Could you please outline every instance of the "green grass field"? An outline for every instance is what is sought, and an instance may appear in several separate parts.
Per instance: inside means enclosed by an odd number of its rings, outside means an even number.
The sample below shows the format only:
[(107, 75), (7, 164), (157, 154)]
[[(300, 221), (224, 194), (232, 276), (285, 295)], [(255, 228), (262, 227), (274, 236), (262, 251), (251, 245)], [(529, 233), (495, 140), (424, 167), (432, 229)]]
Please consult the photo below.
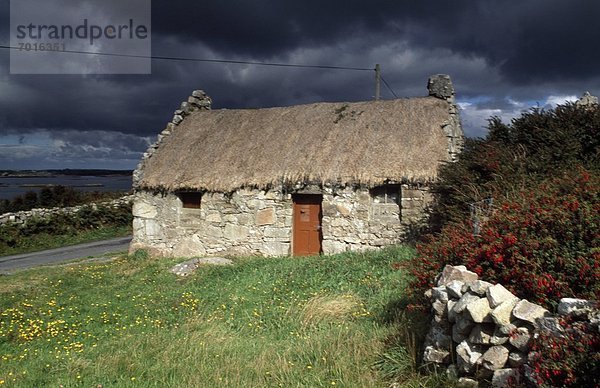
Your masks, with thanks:
[(25, 238), (19, 238), (17, 246), (11, 247), (0, 243), (0, 256), (5, 256), (39, 251), (90, 242), (103, 240), (130, 235), (132, 234), (131, 226), (104, 226), (97, 229), (80, 231), (74, 234), (57, 235), (53, 235), (41, 233)]
[(153, 260), (140, 253), (110, 262), (35, 269), (0, 277), (0, 386), (35, 387), (222, 387), (386, 387), (395, 381), (406, 387), (441, 386), (438, 378), (415, 374), (415, 356), (418, 347), (408, 332), (407, 318), (399, 310), (408, 279), (404, 272), (391, 269), (392, 263), (404, 260), (414, 254), (413, 249), (398, 247), (374, 253), (298, 258), (261, 259), (257, 258), (235, 259), (235, 265), (226, 267), (203, 266), (191, 277), (180, 279), (168, 271), (178, 260)]

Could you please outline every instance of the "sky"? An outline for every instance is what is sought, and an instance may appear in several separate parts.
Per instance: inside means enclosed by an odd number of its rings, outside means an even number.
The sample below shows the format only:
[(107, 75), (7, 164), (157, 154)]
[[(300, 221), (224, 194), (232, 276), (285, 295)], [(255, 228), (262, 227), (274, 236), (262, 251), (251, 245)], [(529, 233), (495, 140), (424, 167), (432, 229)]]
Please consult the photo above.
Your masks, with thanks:
[[(449, 74), (453, 80), (466, 136), (485, 137), (487, 120), (497, 115), (507, 122), (533, 107), (547, 108), (579, 98), (586, 91), (600, 95), (600, 25), (596, 22), (600, 11), (600, 2), (592, 0), (458, 0), (451, 1), (365, 0), (223, 0), (208, 2), (173, 0), (153, 0), (151, 5), (150, 48), (153, 56), (320, 65), (372, 69), (380, 63), (383, 77), (399, 97), (425, 96), (428, 77), (433, 74)], [(164, 60), (152, 60), (149, 74), (35, 74), (13, 74), (10, 57), (16, 50), (0, 49), (0, 169), (98, 168), (115, 169), (133, 169), (146, 149), (171, 119), (174, 111), (195, 89), (204, 89), (213, 101), (213, 109), (255, 108), (332, 101), (362, 101), (374, 98), (374, 71), (259, 66), (243, 64)], [(105, 0), (54, 0), (65, 4), (55, 10), (76, 18)], [(12, 30), (9, 0), (0, 0), (0, 45), (9, 46)], [(42, 6), (49, 0), (37, 0), (40, 5), (28, 9), (33, 14), (51, 12)], [(384, 84), (381, 98), (395, 98)]]

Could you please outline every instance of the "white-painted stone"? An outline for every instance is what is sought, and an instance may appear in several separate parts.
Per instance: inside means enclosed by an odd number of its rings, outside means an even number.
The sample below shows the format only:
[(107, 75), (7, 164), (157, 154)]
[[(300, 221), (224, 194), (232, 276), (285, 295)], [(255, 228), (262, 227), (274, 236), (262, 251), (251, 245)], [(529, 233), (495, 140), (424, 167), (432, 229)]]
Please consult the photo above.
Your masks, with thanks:
[[(182, 203), (175, 194), (154, 194), (141, 189), (136, 195), (136, 202), (154, 207), (156, 211), (155, 219), (159, 224), (149, 224), (142, 222), (143, 217), (134, 217), (135, 237), (139, 245), (150, 249), (160, 246), (160, 251), (166, 256), (174, 256), (173, 247), (178, 245), (179, 241), (195, 234), (199, 236), (205, 246), (207, 253), (232, 252), (236, 254), (261, 255), (269, 256), (276, 252), (278, 256), (285, 248), (265, 247), (265, 244), (274, 242), (289, 243), (293, 236), (293, 199), (289, 191), (282, 196), (280, 187), (266, 191), (245, 188), (226, 195), (222, 193), (203, 193), (201, 209), (182, 209)], [(323, 205), (332, 204), (334, 216), (322, 215), (323, 253), (338, 253), (350, 250), (361, 251), (372, 249), (399, 242), (401, 236), (406, 227), (398, 219), (388, 222), (374, 221), (370, 219), (371, 197), (367, 188), (346, 187), (334, 190), (330, 187), (323, 187)], [(146, 208), (137, 215), (154, 216)]]

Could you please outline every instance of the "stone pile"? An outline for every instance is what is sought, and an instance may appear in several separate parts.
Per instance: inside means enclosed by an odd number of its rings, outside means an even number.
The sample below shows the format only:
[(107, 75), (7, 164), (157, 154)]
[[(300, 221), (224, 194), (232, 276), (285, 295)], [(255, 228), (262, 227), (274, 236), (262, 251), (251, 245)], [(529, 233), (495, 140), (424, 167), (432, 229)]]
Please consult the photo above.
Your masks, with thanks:
[(234, 264), (232, 260), (226, 258), (220, 257), (207, 257), (203, 258), (194, 258), (178, 264), (171, 268), (170, 272), (180, 277), (184, 277), (192, 275), (201, 265), (229, 266)]
[(107, 201), (71, 207), (39, 208), (32, 209), (27, 211), (5, 213), (0, 215), (0, 225), (10, 223), (22, 225), (29, 219), (34, 217), (37, 218), (48, 218), (60, 214), (75, 214), (85, 208), (91, 207), (94, 208), (100, 206), (116, 208), (128, 205), (133, 201), (133, 195), (128, 195), (111, 201)]
[[(501, 387), (523, 379), (522, 371), (526, 371), (531, 341), (534, 335), (541, 330), (560, 332), (561, 328), (557, 318), (544, 308), (517, 297), (500, 284), (492, 284), (478, 279), (478, 275), (463, 266), (451, 266), (447, 265), (437, 280), (436, 286), (426, 293), (432, 303), (433, 320), (425, 342), (424, 362), (447, 366), (454, 360), (455, 364), (449, 367), (449, 371), (462, 376), (459, 380), (462, 386), (478, 386), (477, 380), (492, 380), (492, 386)], [(590, 309), (593, 303), (585, 300), (564, 298), (558, 307), (558, 314), (569, 314), (575, 310)]]
[(171, 121), (167, 125), (165, 129), (157, 136), (157, 141), (148, 147), (136, 169), (133, 173), (133, 186), (135, 190), (142, 178), (143, 167), (145, 160), (149, 159), (167, 136), (169, 136), (184, 119), (185, 117), (198, 110), (211, 110), (212, 99), (202, 90), (194, 90), (187, 100), (182, 102), (179, 108), (174, 111), (174, 115)]

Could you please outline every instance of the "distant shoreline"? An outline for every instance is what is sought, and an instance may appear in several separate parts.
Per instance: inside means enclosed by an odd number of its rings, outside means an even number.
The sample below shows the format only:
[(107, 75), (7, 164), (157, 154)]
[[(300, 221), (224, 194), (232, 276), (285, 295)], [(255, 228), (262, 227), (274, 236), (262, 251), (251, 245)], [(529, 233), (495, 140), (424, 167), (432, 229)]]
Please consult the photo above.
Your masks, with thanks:
[[(18, 187), (25, 188), (50, 188), (58, 186), (60, 186), (56, 184), (20, 184), (22, 185), (18, 185)], [(89, 184), (73, 185), (69, 185), (69, 187), (77, 188), (80, 187), (104, 187), (104, 185), (103, 184), (95, 183), (91, 183)]]
[(132, 170), (114, 170), (92, 169), (53, 169), (51, 170), (0, 170), (0, 178), (43, 178), (48, 177), (71, 176), (131, 176), (133, 172)]

